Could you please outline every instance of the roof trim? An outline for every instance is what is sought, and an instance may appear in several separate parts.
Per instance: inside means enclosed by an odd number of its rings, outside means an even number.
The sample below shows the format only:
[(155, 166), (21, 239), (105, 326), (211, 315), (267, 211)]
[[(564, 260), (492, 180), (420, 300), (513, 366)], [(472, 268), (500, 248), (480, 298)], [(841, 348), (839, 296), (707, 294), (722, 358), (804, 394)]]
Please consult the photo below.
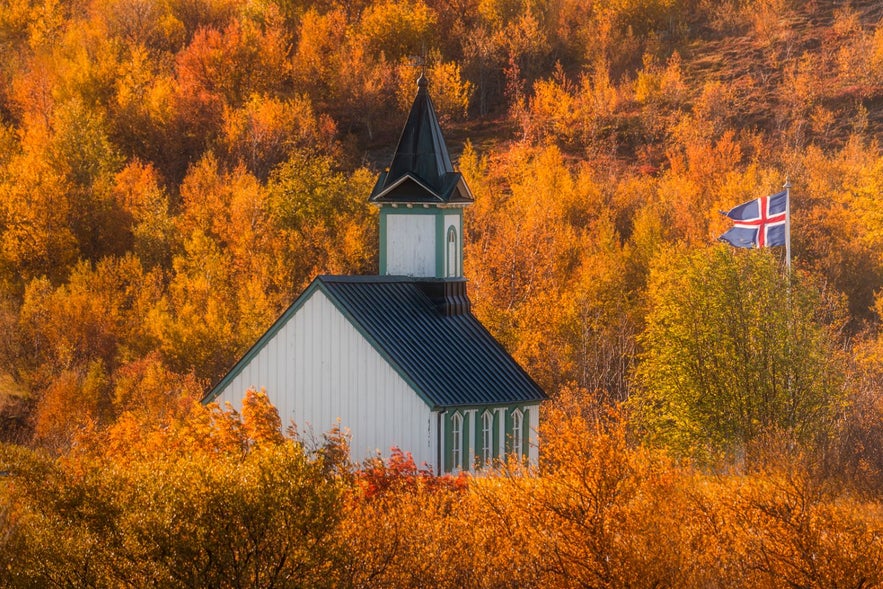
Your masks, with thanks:
[(460, 172), (456, 187), (460, 187), (468, 199), (470, 205), (475, 199), (474, 195), (469, 188), (462, 174)]
[(548, 400), (548, 395), (542, 399), (531, 400), (527, 401), (516, 401), (500, 403), (475, 403), (469, 404), (441, 405), (433, 410), (452, 412), (468, 410), (476, 410), (480, 409), (485, 410), (514, 407), (519, 411), (523, 408), (538, 407), (544, 402)]
[(379, 193), (370, 197), (371, 202), (378, 202), (386, 195), (402, 184), (410, 180), (427, 192), (441, 203), (444, 203), (444, 198), (429, 187), (414, 175), (409, 172), (406, 173), (390, 185), (386, 187)]

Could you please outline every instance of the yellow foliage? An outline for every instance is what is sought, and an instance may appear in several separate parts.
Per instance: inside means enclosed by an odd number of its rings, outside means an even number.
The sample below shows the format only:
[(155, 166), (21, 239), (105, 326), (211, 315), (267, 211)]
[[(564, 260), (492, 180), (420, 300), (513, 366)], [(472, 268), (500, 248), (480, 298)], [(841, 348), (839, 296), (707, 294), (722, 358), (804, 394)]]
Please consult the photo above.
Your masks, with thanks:
[(319, 152), (332, 150), (332, 134), (336, 131), (332, 121), (329, 125), (317, 116), (309, 99), (304, 96), (297, 96), (284, 101), (265, 95), (252, 95), (248, 101), (238, 109), (225, 108), (221, 143), (229, 154), (232, 165), (242, 163), (258, 178), (265, 180), (274, 166), (283, 161), (288, 153), (295, 149), (311, 148)]
[[(474, 91), (474, 84), (467, 80), (463, 79), (461, 67), (457, 62), (444, 62), (440, 54), (434, 53), (426, 58), (430, 63), (423, 73), (429, 82), (429, 92), (438, 116), (443, 126), (452, 121), (457, 121), (465, 119), (472, 95)], [(404, 61), (397, 68), (399, 83), (396, 91), (399, 105), (403, 111), (410, 107), (416, 93), (416, 82), (419, 70), (409, 61)]]
[[(0, 9), (0, 298), (3, 307), (0, 358), (33, 410), (36, 444), (66, 455), (61, 461), (4, 448), (25, 466), (0, 479), (0, 584), (12, 586), (260, 585), (266, 567), (245, 581), (232, 567), (215, 577), (195, 572), (203, 546), (239, 565), (268, 553), (319, 557), (291, 576), (308, 585), (355, 586), (751, 586), (880, 584), (878, 495), (883, 480), (879, 316), (883, 314), (883, 226), (878, 104), (883, 70), (883, 32), (868, 1), (827, 13), (826, 3), (649, 0), (577, 1), (477, 0), (442, 2), (163, 0), (9, 0)], [(364, 202), (402, 121), (398, 114), (414, 95), (414, 56), (426, 57), (426, 74), (454, 156), (462, 137), (471, 137), (458, 162), (477, 200), (466, 212), (466, 271), (475, 312), (537, 379), (560, 398), (547, 413), (540, 473), (490, 472), (464, 489), (440, 489), (425, 481), (365, 502), (355, 486), (319, 514), (338, 528), (293, 549), (289, 515), (314, 504), (299, 497), (273, 504), (290, 486), (270, 467), (302, 468), (303, 456), (279, 434), (278, 417), (253, 390), (241, 414), (190, 405), (250, 346), (310, 279), (319, 272), (370, 273), (376, 269), (376, 212)], [(818, 468), (867, 499), (858, 500), (836, 489), (813, 490), (806, 472), (769, 471), (712, 476), (630, 444), (622, 417), (602, 412), (589, 399), (621, 400), (628, 396), (647, 311), (649, 268), (704, 247), (729, 225), (716, 211), (777, 190), (788, 175), (792, 179), (793, 264), (826, 288), (817, 312), (836, 324), (831, 303), (846, 295), (851, 316), (838, 349), (850, 356), (848, 397)], [(315, 461), (308, 485), (349, 484), (339, 431)], [(249, 528), (238, 507), (266, 527)], [(275, 544), (256, 546), (243, 530)]]

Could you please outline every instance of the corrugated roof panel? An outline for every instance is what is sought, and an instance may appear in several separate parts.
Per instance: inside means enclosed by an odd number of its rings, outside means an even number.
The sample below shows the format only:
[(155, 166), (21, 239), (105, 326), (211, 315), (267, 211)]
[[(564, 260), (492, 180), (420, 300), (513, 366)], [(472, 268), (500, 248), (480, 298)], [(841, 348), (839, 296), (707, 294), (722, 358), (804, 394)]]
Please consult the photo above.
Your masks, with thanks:
[(324, 288), (388, 357), (421, 389), (422, 393), (438, 406), (448, 406), (534, 402), (546, 399), (545, 394), (478, 321), (471, 313), (447, 316), (441, 313), (419, 287), (418, 279), (403, 277), (349, 277), (323, 276), (318, 278)]

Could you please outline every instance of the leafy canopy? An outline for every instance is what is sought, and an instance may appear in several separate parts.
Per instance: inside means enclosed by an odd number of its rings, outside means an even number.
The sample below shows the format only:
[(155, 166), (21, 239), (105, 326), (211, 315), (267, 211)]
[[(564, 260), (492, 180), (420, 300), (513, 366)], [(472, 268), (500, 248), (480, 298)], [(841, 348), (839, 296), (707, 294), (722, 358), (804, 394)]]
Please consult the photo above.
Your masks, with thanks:
[(647, 438), (687, 455), (708, 458), (717, 453), (742, 453), (763, 435), (783, 432), (805, 443), (828, 430), (842, 397), (831, 327), (823, 319), (824, 304), (819, 291), (801, 274), (783, 275), (775, 255), (762, 251), (735, 252), (722, 246), (657, 259), (647, 291), (649, 308), (645, 330), (640, 339), (644, 350), (636, 375), (636, 391), (630, 402), (638, 425)]

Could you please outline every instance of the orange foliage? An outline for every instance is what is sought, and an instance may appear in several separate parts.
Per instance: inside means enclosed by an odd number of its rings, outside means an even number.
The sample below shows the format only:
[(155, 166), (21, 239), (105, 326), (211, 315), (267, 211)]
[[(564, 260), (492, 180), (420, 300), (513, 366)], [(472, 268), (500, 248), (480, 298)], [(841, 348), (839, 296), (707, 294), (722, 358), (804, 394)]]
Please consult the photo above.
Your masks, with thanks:
[[(305, 584), (339, 586), (745, 586), (880, 584), (881, 402), (883, 235), (880, 122), (883, 39), (875, 3), (863, 0), (832, 12), (826, 3), (643, 0), (531, 2), (516, 0), (252, 2), (225, 0), (90, 0), (86, 2), (11, 0), (0, 5), (0, 219), (1, 379), (31, 407), (36, 445), (67, 457), (60, 461), (4, 447), (2, 452), (25, 465), (0, 486), (0, 585), (31, 586), (255, 585), (235, 566), (193, 577), (194, 545), (257, 562), (274, 551), (246, 540), (272, 536), (279, 551), (311, 572)], [(365, 201), (414, 91), (420, 55), (452, 149), (472, 137), (459, 162), (477, 201), (466, 213), (466, 274), (476, 315), (557, 399), (544, 416), (540, 472), (498, 472), (474, 479), (429, 476), (402, 451), (349, 477), (341, 436), (331, 436), (325, 452), (307, 456), (279, 434), (278, 419), (260, 393), (250, 392), (242, 415), (190, 404), (261, 334), (306, 282), (319, 272), (368, 273), (376, 269), (376, 213)], [(649, 274), (659, 258), (702, 250), (728, 226), (716, 211), (779, 189), (787, 176), (792, 182), (794, 266), (825, 286), (821, 316), (843, 295), (851, 313), (836, 352), (848, 356), (846, 403), (831, 433), (799, 462), (714, 477), (630, 442), (626, 417), (597, 408), (588, 398), (616, 403), (629, 397), (647, 311)], [(289, 518), (311, 503), (283, 493), (325, 485), (316, 522), (300, 528)], [(303, 486), (281, 479), (309, 464)], [(243, 506), (253, 510), (233, 523), (222, 517)], [(285, 543), (301, 537), (316, 540), (306, 548)]]

